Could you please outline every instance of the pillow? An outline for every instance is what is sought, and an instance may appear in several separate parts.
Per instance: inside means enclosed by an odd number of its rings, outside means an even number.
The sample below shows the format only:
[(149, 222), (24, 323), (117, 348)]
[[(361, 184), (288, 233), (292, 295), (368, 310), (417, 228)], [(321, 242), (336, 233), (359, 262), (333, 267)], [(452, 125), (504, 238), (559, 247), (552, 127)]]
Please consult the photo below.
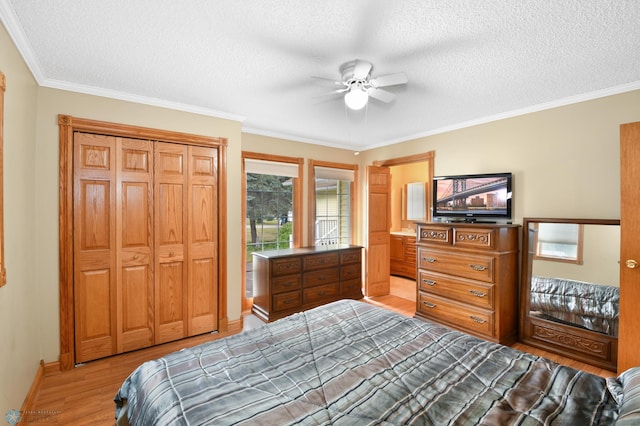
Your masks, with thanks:
[(618, 381), (622, 389), (622, 400), (619, 409), (619, 416), (616, 425), (621, 425), (628, 426), (640, 424), (640, 367), (634, 367), (627, 370), (618, 376)]
[(623, 391), (622, 385), (619, 381), (617, 377), (606, 377), (606, 385), (609, 392), (615, 400), (619, 406), (622, 404), (624, 392)]

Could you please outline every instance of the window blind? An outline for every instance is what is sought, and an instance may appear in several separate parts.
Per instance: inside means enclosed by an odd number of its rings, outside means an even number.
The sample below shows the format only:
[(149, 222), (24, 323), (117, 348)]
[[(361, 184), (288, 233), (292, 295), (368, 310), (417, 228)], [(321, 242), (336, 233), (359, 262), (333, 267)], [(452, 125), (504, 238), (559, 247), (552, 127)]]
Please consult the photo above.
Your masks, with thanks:
[(294, 178), (298, 178), (298, 170), (299, 168), (297, 163), (289, 163), (270, 161), (253, 159), (245, 158), (245, 172), (248, 173), (260, 174), (278, 176), (284, 176)]
[(355, 174), (353, 170), (336, 168), (323, 167), (319, 166), (314, 166), (315, 179), (333, 179), (343, 181), (348, 181), (353, 182), (355, 179)]

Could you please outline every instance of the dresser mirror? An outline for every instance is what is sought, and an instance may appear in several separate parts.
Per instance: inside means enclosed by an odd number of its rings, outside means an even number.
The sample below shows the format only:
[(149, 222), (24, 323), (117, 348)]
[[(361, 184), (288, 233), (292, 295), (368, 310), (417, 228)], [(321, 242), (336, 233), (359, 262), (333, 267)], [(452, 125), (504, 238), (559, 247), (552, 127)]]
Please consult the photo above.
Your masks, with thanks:
[(525, 218), (523, 224), (522, 275), (521, 283), (520, 339), (523, 343), (613, 371), (617, 371), (617, 342), (619, 299), (619, 270), (620, 232), (619, 220)]

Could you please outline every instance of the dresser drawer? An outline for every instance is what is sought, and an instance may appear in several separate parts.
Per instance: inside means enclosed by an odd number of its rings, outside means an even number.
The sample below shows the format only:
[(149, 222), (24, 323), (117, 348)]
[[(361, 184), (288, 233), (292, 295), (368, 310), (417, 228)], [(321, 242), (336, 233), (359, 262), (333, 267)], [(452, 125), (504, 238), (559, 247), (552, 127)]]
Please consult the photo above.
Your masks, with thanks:
[(418, 250), (418, 268), (430, 271), (434, 271), (487, 282), (494, 283), (494, 257), (462, 253), (446, 252), (428, 248), (420, 247)]
[(290, 292), (273, 295), (273, 311), (280, 311), (295, 308), (301, 306), (301, 291), (293, 291)]
[(339, 282), (339, 270), (336, 266), (336, 268), (324, 269), (316, 271), (304, 273), (303, 278), (303, 288), (311, 287), (330, 283)]
[(334, 253), (320, 254), (315, 254), (311, 256), (304, 256), (304, 271), (308, 271), (313, 270), (326, 268), (336, 266), (339, 264), (339, 252), (332, 252)]
[(496, 229), (480, 228), (454, 228), (454, 235), (453, 242), (454, 246), (464, 247), (468, 247), (491, 250), (495, 249), (496, 235)]
[(300, 273), (302, 269), (301, 259), (298, 257), (290, 258), (280, 258), (272, 259), (271, 262), (272, 276), (277, 276), (293, 274)]
[(346, 296), (344, 297), (352, 296), (356, 296), (361, 297), (361, 291), (362, 283), (360, 278), (355, 278), (357, 279), (353, 279), (341, 281), (340, 286), (340, 292), (341, 296)]
[(340, 268), (340, 280), (346, 280), (355, 278), (359, 278), (361, 275), (361, 264), (352, 264), (350, 265), (345, 265)]
[(453, 228), (445, 228), (438, 226), (432, 226), (423, 224), (419, 224), (417, 234), (417, 243), (432, 243), (441, 244), (452, 245), (453, 235)]
[(351, 250), (345, 251), (340, 253), (340, 264), (344, 265), (346, 264), (357, 263), (361, 263), (361, 257), (362, 257), (360, 248), (357, 250)]
[(320, 302), (325, 302), (329, 299), (333, 300), (339, 296), (340, 291), (339, 287), (339, 283), (336, 283), (306, 288), (303, 291), (303, 304), (314, 304)]
[(301, 274), (296, 274), (294, 275), (288, 275), (277, 277), (272, 278), (272, 293), (276, 294), (279, 293), (296, 290), (299, 290), (301, 286)]
[(419, 313), (426, 317), (439, 321), (447, 322), (451, 324), (480, 334), (489, 337), (494, 337), (494, 313), (462, 305), (454, 302), (448, 301), (442, 298), (419, 292), (418, 297), (418, 309)]
[(420, 271), (418, 282), (418, 290), (455, 300), (464, 303), (491, 310), (494, 308), (494, 285), (475, 282), (467, 282), (443, 275), (435, 273)]

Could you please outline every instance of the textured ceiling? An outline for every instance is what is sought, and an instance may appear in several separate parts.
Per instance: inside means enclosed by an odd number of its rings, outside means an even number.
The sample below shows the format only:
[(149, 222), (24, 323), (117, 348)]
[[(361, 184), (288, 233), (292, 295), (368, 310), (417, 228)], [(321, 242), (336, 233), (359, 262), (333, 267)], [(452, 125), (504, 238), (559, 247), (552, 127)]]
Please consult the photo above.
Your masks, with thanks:
[[(512, 115), (640, 88), (640, 2), (636, 0), (418, 0), (414, 1), (202, 0), (0, 0), (0, 17), (40, 85), (151, 104), (243, 121), (243, 131), (357, 150), (366, 149)], [(374, 76), (404, 72), (410, 83), (389, 88), (397, 97), (388, 105), (372, 99), (364, 111), (347, 111), (340, 95), (325, 96), (334, 86), (313, 76), (340, 79), (339, 65), (357, 58), (372, 62)]]

